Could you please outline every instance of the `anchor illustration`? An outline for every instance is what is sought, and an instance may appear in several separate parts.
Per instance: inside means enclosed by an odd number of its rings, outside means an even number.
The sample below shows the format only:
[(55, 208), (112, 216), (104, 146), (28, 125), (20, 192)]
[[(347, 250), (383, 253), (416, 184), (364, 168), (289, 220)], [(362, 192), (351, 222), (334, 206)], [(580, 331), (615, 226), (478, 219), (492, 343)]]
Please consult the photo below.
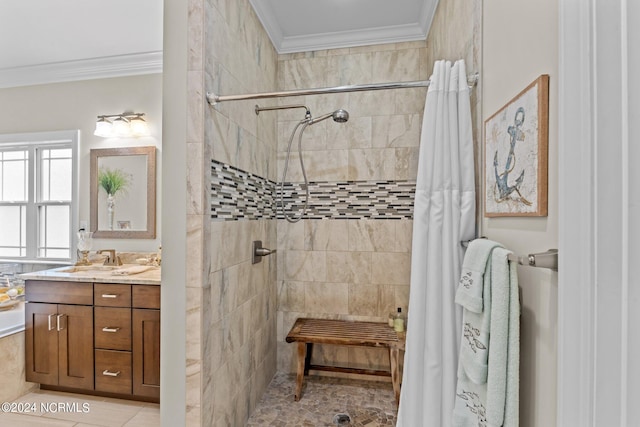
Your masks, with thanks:
[(493, 162), (496, 184), (497, 194), (493, 194), (497, 203), (507, 201), (513, 193), (517, 193), (521, 202), (529, 206), (532, 204), (520, 193), (520, 187), (524, 180), (524, 171), (523, 169), (514, 184), (510, 186), (508, 182), (510, 173), (514, 170), (516, 162), (516, 157), (514, 152), (517, 141), (524, 141), (525, 135), (521, 128), (524, 122), (525, 116), (525, 110), (521, 106), (516, 112), (514, 118), (514, 125), (508, 126), (508, 132), (510, 136), (510, 148), (505, 165), (503, 173), (498, 173), (498, 153), (496, 149)]

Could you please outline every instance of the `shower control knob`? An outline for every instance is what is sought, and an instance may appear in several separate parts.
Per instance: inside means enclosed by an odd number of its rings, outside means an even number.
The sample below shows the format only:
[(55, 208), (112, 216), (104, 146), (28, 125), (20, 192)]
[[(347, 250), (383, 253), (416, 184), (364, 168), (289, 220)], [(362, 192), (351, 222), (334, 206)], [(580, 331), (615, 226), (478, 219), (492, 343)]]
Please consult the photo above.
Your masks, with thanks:
[(274, 248), (273, 250), (266, 248), (262, 247), (262, 241), (258, 240), (252, 242), (252, 264), (258, 263), (262, 261), (262, 257), (275, 253), (276, 251)]

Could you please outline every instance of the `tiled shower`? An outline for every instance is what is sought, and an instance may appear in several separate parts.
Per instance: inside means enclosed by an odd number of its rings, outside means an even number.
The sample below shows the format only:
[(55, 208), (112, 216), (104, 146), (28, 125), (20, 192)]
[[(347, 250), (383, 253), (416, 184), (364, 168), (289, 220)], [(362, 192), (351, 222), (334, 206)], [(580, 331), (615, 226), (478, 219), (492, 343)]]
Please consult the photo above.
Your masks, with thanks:
[[(275, 208), (289, 134), (304, 114), (298, 109), (254, 113), (255, 101), (228, 102), (210, 108), (203, 100), (205, 90), (229, 94), (396, 81), (427, 80), (434, 58), (465, 59), (477, 69), (478, 48), (472, 37), (479, 32), (479, 11), (475, 5), (461, 12), (459, 0), (441, 0), (429, 40), (281, 55), (276, 53), (247, 0), (195, 0), (190, 2), (188, 139), (187, 143), (188, 185), (187, 247), (190, 254), (187, 275), (187, 425), (243, 425), (276, 372), (291, 372), (293, 348), (283, 340), (296, 318), (302, 316), (385, 321), (389, 312), (408, 307), (413, 197), (423, 107), (426, 93), (424, 88), (300, 97), (260, 101), (261, 105), (305, 104), (316, 117), (343, 107), (351, 114), (347, 124), (327, 120), (305, 129), (302, 152), (312, 192), (308, 217), (293, 225), (281, 218)], [(381, 368), (388, 364), (384, 350), (325, 347), (313, 354), (327, 361), (358, 367)], [(285, 188), (286, 199), (292, 203), (300, 191), (301, 175), (294, 147)], [(251, 243), (254, 239), (278, 251), (258, 264), (251, 265)], [(451, 39), (451, 28), (441, 22), (459, 23), (459, 33)]]

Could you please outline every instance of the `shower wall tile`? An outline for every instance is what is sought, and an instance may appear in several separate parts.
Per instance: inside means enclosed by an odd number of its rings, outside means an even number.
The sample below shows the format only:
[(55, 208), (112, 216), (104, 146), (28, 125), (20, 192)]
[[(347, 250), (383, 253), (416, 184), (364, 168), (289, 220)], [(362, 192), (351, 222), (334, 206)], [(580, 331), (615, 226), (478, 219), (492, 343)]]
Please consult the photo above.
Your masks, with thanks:
[(306, 220), (302, 222), (304, 226), (304, 250), (319, 251), (323, 250), (330, 251), (347, 251), (349, 243), (348, 230), (348, 221), (307, 220)]
[(399, 252), (410, 253), (412, 248), (413, 221), (414, 220), (404, 220), (395, 222), (396, 226), (395, 243), (394, 251)]
[[(200, 418), (196, 425), (243, 425), (275, 371), (277, 361), (276, 348), (276, 317), (277, 297), (275, 256), (256, 266), (250, 265), (251, 241), (260, 239), (275, 248), (277, 233), (272, 214), (261, 215), (271, 203), (271, 184), (276, 177), (277, 125), (273, 117), (255, 116), (254, 101), (221, 103), (213, 107), (206, 105), (200, 93), (209, 90), (222, 95), (277, 90), (277, 54), (248, 1), (207, 0), (203, 2), (204, 16), (189, 18), (204, 21), (202, 72), (198, 103), (190, 100), (196, 136), (202, 128), (204, 146), (199, 156), (197, 150), (192, 150), (194, 159), (199, 157), (201, 173), (193, 170), (190, 176), (200, 176), (200, 189), (205, 191), (201, 199), (188, 198), (190, 209), (199, 209), (197, 201), (202, 201), (202, 259), (201, 266), (203, 286), (202, 298), (207, 301), (202, 307), (202, 379), (199, 385), (194, 382), (189, 384), (190, 390), (198, 389), (201, 400), (200, 413), (189, 411)], [(226, 211), (230, 216), (239, 213), (234, 209), (241, 205), (244, 215), (251, 215), (252, 221), (212, 221), (211, 207), (225, 198), (216, 199), (216, 195), (245, 193), (243, 198), (233, 200), (234, 211)], [(212, 192), (211, 160), (230, 167), (216, 191)], [(260, 185), (249, 190), (241, 185), (248, 183), (266, 183), (267, 193), (259, 193)], [(203, 112), (201, 126), (197, 121), (198, 106)], [(194, 238), (189, 241), (189, 257), (196, 242)], [(223, 216), (227, 205), (223, 205), (215, 213)], [(252, 179), (238, 179), (238, 175)]]
[[(426, 100), (427, 88), (412, 88), (410, 89), (396, 90), (394, 101), (394, 106), (395, 114), (399, 114), (403, 115), (408, 114), (416, 114), (419, 116), (420, 124), (421, 125), (424, 108)], [(426, 80), (430, 77), (421, 75), (419, 80)]]
[(312, 317), (318, 317), (317, 314), (348, 314), (348, 294), (349, 288), (347, 284), (343, 283), (307, 282), (305, 292), (306, 312), (312, 314)]
[(395, 247), (397, 221), (379, 221), (363, 220), (361, 221), (351, 221), (348, 223), (349, 247), (349, 251), (393, 251)]
[(389, 350), (378, 348), (353, 347), (348, 349), (349, 365), (355, 368), (366, 369), (385, 370), (389, 370)]
[(349, 120), (349, 126), (345, 126), (335, 125), (331, 122), (327, 122), (326, 129), (326, 142), (325, 149), (330, 150), (337, 150), (347, 148), (353, 149), (356, 148), (371, 148), (372, 138), (372, 117), (356, 117)]
[(284, 274), (285, 280), (304, 281), (326, 281), (326, 253), (318, 251), (290, 251), (285, 252)]
[(408, 285), (410, 276), (410, 254), (403, 253), (383, 252), (374, 252), (372, 255), (372, 283), (383, 284)]
[[(382, 116), (395, 114), (395, 98), (397, 90), (376, 90), (372, 91), (354, 92), (349, 94), (349, 108), (343, 106), (338, 108), (342, 108), (351, 109), (350, 113), (355, 117), (363, 117)], [(401, 89), (404, 90), (412, 90), (410, 89)]]
[(379, 82), (402, 81), (412, 81), (419, 80), (420, 58), (420, 53), (419, 49), (406, 49), (402, 50), (398, 50), (380, 51), (373, 53), (372, 63), (373, 73), (373, 82)]
[(395, 151), (392, 149), (355, 149), (348, 151), (348, 160), (349, 166), (347, 179), (355, 181), (362, 180), (384, 180), (390, 178), (395, 180)]
[[(349, 150), (343, 150), (315, 151), (303, 151), (302, 154), (305, 166), (305, 170), (308, 177), (313, 177), (312, 181), (345, 181), (349, 179), (350, 172), (349, 157)], [(286, 179), (287, 182), (304, 182), (303, 173), (296, 155), (292, 155), (288, 167)], [(286, 152), (284, 153), (278, 153), (278, 166), (279, 172), (278, 176), (281, 177), (284, 170)]]
[(329, 282), (346, 283), (371, 283), (371, 252), (327, 252), (326, 254), (326, 266), (327, 276), (326, 280)]
[(305, 287), (305, 282), (284, 281), (280, 281), (278, 296), (278, 310), (292, 312), (303, 312), (305, 309), (305, 298), (306, 294)]
[(397, 180), (408, 180), (417, 175), (419, 152), (419, 147), (409, 147), (405, 148), (395, 148), (395, 175)]
[(196, 71), (189, 71), (188, 74), (187, 87), (189, 99), (194, 101), (187, 104), (189, 110), (187, 116), (187, 141), (192, 142), (203, 143), (204, 135), (204, 126), (203, 122), (204, 118), (204, 111), (205, 105), (203, 93), (203, 83), (204, 73), (200, 70)]
[(337, 86), (374, 83), (372, 71), (372, 53), (365, 53), (355, 54), (351, 53), (348, 55), (336, 55), (328, 57), (326, 84), (328, 86)]
[(187, 215), (187, 245), (193, 245), (192, 250), (189, 256), (189, 262), (187, 263), (186, 278), (186, 283), (187, 287), (199, 288), (208, 285), (203, 282), (204, 254), (204, 244), (203, 223), (206, 219), (201, 215)]
[(384, 317), (388, 312), (391, 300), (392, 290), (389, 286), (377, 285), (370, 285), (370, 281), (363, 284), (351, 283), (349, 286), (349, 313), (353, 315), (361, 316)]
[(420, 139), (421, 123), (422, 116), (418, 114), (406, 114), (404, 115), (378, 116), (372, 118), (372, 139), (371, 137), (372, 148), (418, 147)]
[(327, 61), (325, 57), (319, 58), (304, 58), (287, 61), (283, 70), (284, 76), (284, 90), (293, 90), (303, 88), (322, 87), (326, 86), (327, 66)]
[(349, 354), (348, 347), (332, 345), (314, 345), (314, 349), (311, 361), (312, 364), (322, 364), (335, 363), (339, 366), (347, 366), (349, 361)]

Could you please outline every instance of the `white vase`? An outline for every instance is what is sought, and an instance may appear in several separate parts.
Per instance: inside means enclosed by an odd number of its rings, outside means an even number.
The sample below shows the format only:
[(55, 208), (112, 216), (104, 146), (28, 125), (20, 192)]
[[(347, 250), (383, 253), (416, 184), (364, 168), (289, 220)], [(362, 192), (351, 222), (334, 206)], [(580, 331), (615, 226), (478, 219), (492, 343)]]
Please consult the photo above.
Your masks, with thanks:
[(109, 193), (107, 198), (108, 214), (108, 220), (109, 230), (113, 230), (114, 217), (115, 205), (115, 200), (114, 195), (110, 194)]

